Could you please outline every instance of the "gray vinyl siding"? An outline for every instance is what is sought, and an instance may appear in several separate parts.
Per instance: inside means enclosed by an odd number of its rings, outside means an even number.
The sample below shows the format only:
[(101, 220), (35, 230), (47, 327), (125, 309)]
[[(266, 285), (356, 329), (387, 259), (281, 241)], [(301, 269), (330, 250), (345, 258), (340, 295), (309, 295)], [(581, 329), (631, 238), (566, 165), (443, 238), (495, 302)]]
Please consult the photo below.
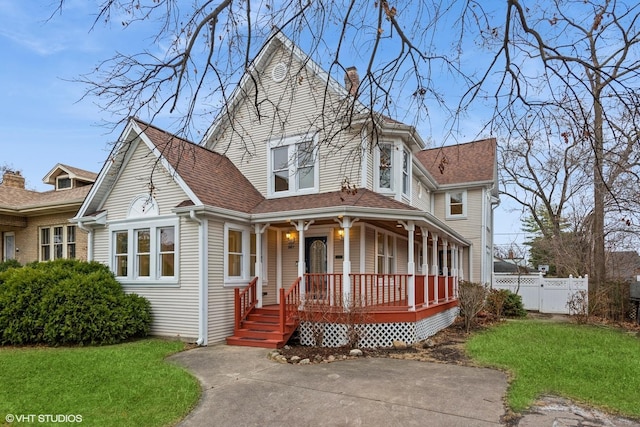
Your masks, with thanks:
[(365, 241), (365, 273), (375, 273), (376, 253), (376, 236), (375, 229), (369, 226), (365, 226), (365, 233), (366, 236)]
[(224, 286), (224, 267), (223, 263), (224, 251), (224, 224), (218, 221), (210, 220), (208, 222), (208, 343), (213, 344), (222, 342), (229, 336), (233, 335), (234, 323), (234, 288)]
[(111, 221), (126, 218), (131, 202), (135, 197), (149, 193), (149, 182), (153, 176), (153, 195), (158, 205), (160, 215), (172, 215), (171, 210), (178, 204), (188, 198), (185, 192), (179, 187), (171, 176), (162, 165), (158, 164), (155, 157), (144, 143), (138, 143), (129, 160), (110, 193), (102, 208), (107, 210), (107, 221)]
[[(445, 215), (446, 201), (446, 193), (437, 193), (435, 199), (435, 214), (441, 219), (450, 227), (462, 235), (468, 240), (472, 242), (473, 248), (472, 253), (473, 277), (469, 276), (468, 262), (463, 263), (465, 278), (472, 281), (481, 281), (481, 273), (485, 268), (482, 264), (482, 255), (485, 250), (482, 244), (483, 233), (487, 233), (482, 227), (482, 219), (486, 214), (482, 212), (483, 205), (482, 200), (484, 192), (482, 188), (474, 188), (472, 189), (467, 189), (467, 216), (463, 219), (447, 220)], [(442, 239), (443, 235), (438, 237)]]
[[(195, 340), (198, 336), (198, 288), (199, 284), (198, 251), (198, 225), (185, 220), (178, 221), (177, 237), (179, 259), (176, 266), (178, 285), (137, 285), (127, 284), (123, 286), (126, 292), (135, 293), (149, 299), (152, 309), (152, 318), (151, 333), (155, 335), (178, 337), (187, 340)], [(138, 196), (149, 192), (148, 182), (151, 175), (154, 162), (147, 146), (140, 142), (133, 152), (129, 162), (125, 166), (103, 206), (107, 213), (107, 224), (105, 228), (96, 229), (94, 233), (94, 260), (110, 265), (109, 222), (126, 219), (131, 201)], [(171, 209), (188, 197), (166, 171), (160, 166), (153, 172), (154, 196), (158, 204), (160, 217), (172, 217)]]
[[(225, 154), (247, 177), (263, 195), (267, 196), (268, 178), (268, 142), (280, 138), (318, 132), (318, 138), (320, 142), (319, 161), (320, 174), (319, 192), (339, 191), (344, 177), (359, 187), (361, 171), (360, 160), (362, 155), (360, 134), (356, 129), (352, 132), (339, 131), (339, 137), (333, 137), (342, 123), (326, 112), (333, 110), (340, 114), (342, 100), (326, 89), (325, 85), (301, 64), (291, 59), (288, 54), (281, 51), (273, 55), (270, 63), (259, 77), (259, 98), (261, 121), (256, 120), (254, 91), (243, 97), (235, 108), (233, 119), (235, 132), (229, 126), (218, 139), (219, 143), (211, 141), (206, 144), (216, 151)], [(282, 61), (290, 64), (287, 78), (277, 84), (271, 77), (274, 65)], [(239, 136), (237, 129), (246, 130)], [(321, 111), (325, 111), (326, 117), (322, 118)], [(329, 143), (325, 140), (330, 137), (334, 138)]]
[[(426, 212), (430, 212), (430, 194), (426, 187), (420, 183), (417, 179), (413, 179), (412, 188), (412, 206)], [(420, 193), (420, 188), (423, 190)]]

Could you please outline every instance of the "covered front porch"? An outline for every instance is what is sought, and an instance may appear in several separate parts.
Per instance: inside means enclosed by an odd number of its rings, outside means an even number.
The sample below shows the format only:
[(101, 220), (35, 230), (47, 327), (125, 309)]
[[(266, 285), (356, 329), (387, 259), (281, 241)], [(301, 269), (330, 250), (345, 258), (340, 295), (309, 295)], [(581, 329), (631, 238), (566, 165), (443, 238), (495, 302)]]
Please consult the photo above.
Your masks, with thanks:
[[(452, 323), (457, 313), (457, 296), (459, 280), (463, 279), (464, 263), (469, 261), (468, 247), (456, 236), (436, 232), (425, 225), (419, 226), (413, 221), (361, 221), (355, 226), (358, 219), (341, 217), (335, 220), (338, 228), (325, 221), (290, 221), (291, 227), (280, 227), (274, 235), (278, 242), (275, 253), (270, 253), (268, 263), (275, 264), (275, 268), (264, 268), (261, 262), (265, 257), (257, 249), (255, 272), (275, 271), (278, 277), (286, 276), (286, 266), (295, 263), (297, 275), (287, 285), (277, 286), (277, 295), (269, 297), (271, 288), (259, 274), (244, 288), (235, 288), (234, 305), (234, 335), (226, 340), (230, 344), (281, 348), (298, 328), (301, 344), (315, 344), (310, 329), (317, 323), (325, 324), (324, 346), (344, 346), (345, 322), (357, 322), (361, 331), (360, 347), (388, 347), (395, 339), (410, 343), (426, 338)], [(256, 248), (271, 247), (262, 243), (262, 235), (267, 228), (256, 226)]]

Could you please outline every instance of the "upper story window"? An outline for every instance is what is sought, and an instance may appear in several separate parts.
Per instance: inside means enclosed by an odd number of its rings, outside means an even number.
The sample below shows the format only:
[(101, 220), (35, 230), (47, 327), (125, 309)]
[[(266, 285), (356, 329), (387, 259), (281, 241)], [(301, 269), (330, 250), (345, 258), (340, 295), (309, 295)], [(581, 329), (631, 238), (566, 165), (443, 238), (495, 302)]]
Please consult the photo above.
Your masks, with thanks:
[(58, 176), (56, 179), (56, 189), (60, 190), (61, 189), (68, 189), (72, 187), (72, 179), (65, 175), (61, 175), (63, 176)]
[(467, 214), (467, 194), (466, 190), (462, 190), (458, 191), (453, 191), (446, 193), (446, 217), (450, 219), (461, 218), (466, 218)]
[(318, 191), (319, 172), (317, 151), (315, 138), (306, 136), (293, 137), (271, 142), (269, 149), (269, 182), (268, 195), (273, 196), (286, 196), (304, 193), (312, 193)]
[(39, 256), (39, 261), (46, 261), (63, 258), (74, 259), (76, 256), (76, 226), (55, 226), (51, 227), (40, 227), (39, 240), (40, 251)]
[(388, 143), (384, 143), (379, 145), (379, 156), (378, 167), (379, 171), (378, 176), (379, 176), (378, 185), (380, 189), (384, 189), (393, 190), (393, 145)]
[(402, 191), (404, 195), (409, 195), (410, 191), (411, 175), (411, 158), (409, 153), (407, 150), (403, 150), (402, 159)]

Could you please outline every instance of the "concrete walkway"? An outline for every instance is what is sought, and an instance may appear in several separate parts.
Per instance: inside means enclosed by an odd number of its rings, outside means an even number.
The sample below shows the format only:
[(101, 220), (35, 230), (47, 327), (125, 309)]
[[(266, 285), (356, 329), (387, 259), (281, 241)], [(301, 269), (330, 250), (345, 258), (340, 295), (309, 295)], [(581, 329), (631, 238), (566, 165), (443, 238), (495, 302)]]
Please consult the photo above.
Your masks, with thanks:
[(199, 426), (431, 426), (500, 426), (500, 417), (506, 412), (502, 401), (508, 384), (505, 374), (496, 370), (383, 358), (360, 359), (309, 365), (279, 364), (266, 358), (268, 350), (220, 345), (190, 350), (174, 355), (169, 359), (191, 371), (202, 382), (203, 394), (197, 408), (179, 425), (184, 427)]

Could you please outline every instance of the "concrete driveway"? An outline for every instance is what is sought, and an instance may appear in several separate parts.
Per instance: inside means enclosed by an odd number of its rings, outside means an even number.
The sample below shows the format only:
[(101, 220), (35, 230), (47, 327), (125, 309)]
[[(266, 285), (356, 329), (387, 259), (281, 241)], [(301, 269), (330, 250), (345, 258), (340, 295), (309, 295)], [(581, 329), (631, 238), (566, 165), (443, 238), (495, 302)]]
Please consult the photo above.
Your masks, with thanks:
[(500, 426), (500, 418), (505, 412), (503, 401), (507, 386), (506, 374), (496, 370), (383, 358), (375, 358), (306, 365), (279, 364), (265, 357), (269, 350), (220, 345), (195, 349), (174, 355), (169, 359), (185, 367), (199, 379), (203, 388), (203, 394), (198, 406), (179, 426), (425, 426)]

